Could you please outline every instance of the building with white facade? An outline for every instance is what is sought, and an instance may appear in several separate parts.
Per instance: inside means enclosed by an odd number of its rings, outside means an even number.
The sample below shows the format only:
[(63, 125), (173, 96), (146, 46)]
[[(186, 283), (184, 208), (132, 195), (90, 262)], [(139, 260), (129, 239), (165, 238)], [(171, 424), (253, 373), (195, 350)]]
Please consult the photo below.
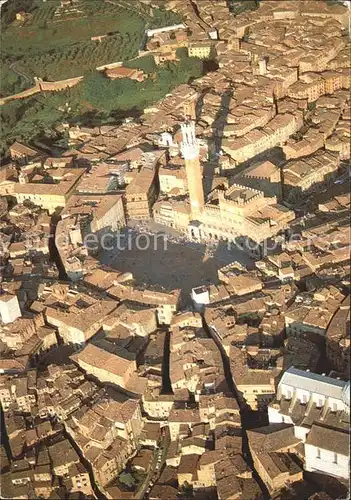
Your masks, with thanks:
[(296, 369), (292, 366), (283, 375), (278, 386), (276, 400), (268, 406), (269, 423), (275, 423), (282, 422), (294, 425), (295, 436), (304, 442), (305, 458), (305, 470), (323, 473), (345, 479), (349, 477), (349, 433), (350, 411), (350, 383), (330, 377)]
[(350, 450), (349, 435), (344, 432), (334, 428), (329, 428), (322, 425), (313, 424), (311, 430), (308, 435), (304, 446), (305, 452), (305, 470), (311, 472), (324, 473), (328, 475), (346, 479), (349, 478), (350, 463), (349, 454)]
[(191, 296), (195, 310), (199, 312), (201, 312), (205, 309), (203, 308), (210, 303), (210, 296), (208, 288), (204, 286), (199, 286), (201, 287), (193, 288), (191, 292)]
[(0, 311), (1, 319), (2, 323), (6, 324), (14, 322), (17, 318), (21, 317), (21, 312), (17, 296), (11, 295), (6, 293), (0, 295)]
[(147, 36), (150, 37), (151, 37), (157, 34), (172, 31), (182, 30), (187, 28), (187, 26), (185, 24), (181, 23), (182, 24), (177, 24), (169, 26), (160, 27), (160, 28), (151, 29), (147, 29), (146, 32)]

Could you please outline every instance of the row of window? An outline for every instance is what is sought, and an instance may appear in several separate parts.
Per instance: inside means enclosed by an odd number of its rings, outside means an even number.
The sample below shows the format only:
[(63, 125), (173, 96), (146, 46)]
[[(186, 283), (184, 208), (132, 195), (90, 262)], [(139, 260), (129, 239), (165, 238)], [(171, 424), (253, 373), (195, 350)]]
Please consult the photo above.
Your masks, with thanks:
[[(300, 400), (302, 404), (306, 404), (310, 401), (310, 396), (303, 393), (300, 399)], [(316, 403), (316, 407), (319, 408), (323, 407), (325, 402), (324, 398), (319, 398)], [(332, 412), (336, 412), (338, 410), (338, 406), (337, 403), (332, 403), (330, 407)], [(287, 391), (285, 398), (287, 400), (291, 400), (292, 398), (292, 391)]]
[[(316, 458), (319, 459), (321, 459), (321, 449), (319, 448), (317, 448), (316, 454)], [(338, 457), (337, 453), (334, 453), (333, 459), (333, 463), (336, 464), (338, 464)]]

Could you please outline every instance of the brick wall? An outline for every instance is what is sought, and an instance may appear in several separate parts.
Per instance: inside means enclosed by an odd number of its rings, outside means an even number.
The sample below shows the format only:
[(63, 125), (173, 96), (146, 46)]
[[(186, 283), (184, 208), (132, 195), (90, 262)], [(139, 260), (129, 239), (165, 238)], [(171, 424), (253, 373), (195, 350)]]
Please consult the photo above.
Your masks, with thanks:
[(35, 86), (20, 93), (5, 97), (0, 99), (0, 105), (2, 105), (13, 100), (22, 99), (41, 92), (45, 92), (60, 91), (74, 86), (83, 80), (84, 76), (80, 76), (69, 79), (53, 82), (45, 82), (40, 78), (35, 78)]

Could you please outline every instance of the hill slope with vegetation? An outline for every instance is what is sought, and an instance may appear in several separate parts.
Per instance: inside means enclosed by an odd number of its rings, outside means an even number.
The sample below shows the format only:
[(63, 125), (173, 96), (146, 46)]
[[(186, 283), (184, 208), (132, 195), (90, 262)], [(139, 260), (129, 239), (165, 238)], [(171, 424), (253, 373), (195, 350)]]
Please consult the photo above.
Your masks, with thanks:
[[(144, 108), (161, 99), (176, 86), (203, 75), (203, 63), (199, 59), (186, 57), (187, 50), (178, 50), (179, 61), (156, 66), (152, 54), (135, 59), (144, 36), (145, 29), (168, 25), (181, 21), (178, 15), (168, 11), (150, 8), (133, 0), (133, 3), (119, 0), (114, 3), (108, 3), (101, 0), (80, 0), (85, 16), (79, 19), (67, 19), (63, 16), (59, 21), (55, 20), (55, 12), (60, 3), (56, 0), (45, 3), (40, 0), (13, 0), (2, 14), (3, 77), (1, 84), (2, 96), (33, 86), (33, 77), (38, 76), (48, 80), (54, 80), (83, 75), (85, 80), (76, 86), (61, 92), (40, 94), (21, 100), (10, 102), (0, 107), (1, 134), (0, 147), (2, 155), (15, 139), (29, 142), (38, 139), (51, 143), (57, 139), (57, 126), (64, 121), (87, 126), (114, 123), (125, 116), (141, 114)], [(96, 67), (123, 59), (127, 67), (142, 69), (148, 76), (142, 83), (125, 79), (109, 80), (103, 73), (96, 71)], [(30, 17), (21, 25), (14, 19), (21, 9)], [(108, 35), (100, 41), (92, 41), (91, 37), (104, 35)]]
[[(41, 0), (13, 0), (5, 5), (1, 20), (1, 37), (3, 74), (1, 80), (0, 92), (3, 97), (31, 86), (34, 76), (53, 81), (83, 75), (99, 66), (113, 62), (129, 60), (137, 55), (143, 39), (145, 29), (167, 25), (180, 21), (179, 15), (158, 9), (151, 9), (135, 0), (128, 2), (120, 0), (111, 3), (100, 0), (82, 0), (76, 5), (79, 12), (75, 15), (62, 12), (57, 14), (60, 2), (56, 0), (45, 2)], [(16, 13), (24, 12), (24, 20), (16, 20)], [(27, 74), (28, 80), (20, 77), (19, 73)], [(90, 39), (105, 36), (100, 41)], [(12, 70), (14, 63), (17, 73)]]

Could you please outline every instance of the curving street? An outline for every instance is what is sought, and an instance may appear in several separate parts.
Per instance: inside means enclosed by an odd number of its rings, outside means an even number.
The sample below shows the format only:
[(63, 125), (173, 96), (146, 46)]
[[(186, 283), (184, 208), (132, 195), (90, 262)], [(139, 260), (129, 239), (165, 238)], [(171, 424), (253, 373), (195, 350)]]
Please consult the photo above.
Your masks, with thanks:
[(254, 466), (247, 436), (248, 424), (250, 417), (249, 413), (245, 405), (244, 406), (238, 397), (238, 392), (231, 372), (230, 361), (224, 349), (220, 340), (213, 329), (209, 327), (203, 317), (203, 324), (204, 328), (212, 339), (213, 339), (221, 354), (226, 381), (231, 395), (237, 400), (240, 410), (242, 434), (242, 452), (245, 459), (252, 471), (253, 477), (260, 487), (264, 499), (269, 499), (270, 495), (266, 486), (262, 479), (259, 475)]

